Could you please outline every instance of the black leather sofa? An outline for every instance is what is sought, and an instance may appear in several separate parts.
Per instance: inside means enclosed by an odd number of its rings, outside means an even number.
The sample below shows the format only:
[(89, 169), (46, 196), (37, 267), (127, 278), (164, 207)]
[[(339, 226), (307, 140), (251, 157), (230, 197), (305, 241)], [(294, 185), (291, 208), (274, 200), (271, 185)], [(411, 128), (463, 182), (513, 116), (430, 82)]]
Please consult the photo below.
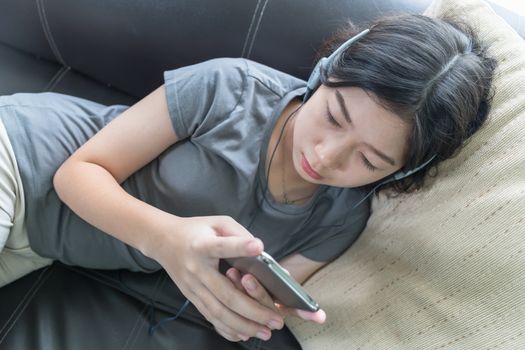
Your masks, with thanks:
[[(1, 0), (0, 8), (0, 94), (52, 91), (79, 96), (107, 104), (132, 104), (162, 83), (162, 71), (217, 57), (246, 57), (306, 79), (312, 67), (315, 49), (322, 39), (348, 18), (357, 23), (364, 23), (383, 14), (403, 12), (421, 13), (431, 1), (427, 0), (279, 0), (152, 0), (148, 1), (86, 0)], [(254, 339), (244, 343), (231, 343), (218, 336), (191, 305), (177, 321), (166, 322), (152, 334), (148, 332), (150, 325), (177, 312), (184, 299), (164, 272), (145, 274), (122, 271), (100, 271), (68, 266), (57, 262), (0, 289), (0, 349), (112, 349), (301, 349), (292, 334), (286, 329), (275, 333), (270, 342), (261, 342)], [(490, 5), (524, 37), (525, 25), (520, 16), (495, 4)]]

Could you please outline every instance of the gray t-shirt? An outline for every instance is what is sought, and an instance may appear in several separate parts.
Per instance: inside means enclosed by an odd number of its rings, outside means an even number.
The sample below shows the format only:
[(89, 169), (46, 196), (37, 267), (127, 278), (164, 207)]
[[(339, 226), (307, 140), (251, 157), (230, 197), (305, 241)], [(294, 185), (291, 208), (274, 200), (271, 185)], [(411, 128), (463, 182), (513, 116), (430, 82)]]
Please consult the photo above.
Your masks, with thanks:
[[(317, 261), (331, 261), (350, 246), (366, 225), (370, 209), (368, 200), (352, 209), (365, 193), (360, 189), (346, 189), (321, 186), (311, 201), (301, 205), (288, 205), (274, 201), (267, 190), (264, 167), (269, 138), (276, 120), (289, 101), (305, 93), (305, 82), (263, 65), (244, 59), (223, 58), (164, 72), (166, 95), (171, 120), (180, 141), (167, 149), (155, 159), (128, 178), (122, 185), (128, 193), (162, 210), (181, 216), (228, 215), (235, 219), (264, 242), (266, 251), (278, 259), (295, 252)], [(16, 155), (26, 197), (26, 220), (31, 247), (39, 254), (70, 264), (103, 269), (125, 268), (136, 271), (154, 271), (160, 269), (160, 265), (137, 250), (104, 233), (81, 219), (59, 200), (52, 186), (52, 177), (62, 162), (88, 139), (128, 107), (122, 105), (106, 106), (79, 98), (55, 93), (19, 94), (0, 97), (0, 115), (5, 125)]]

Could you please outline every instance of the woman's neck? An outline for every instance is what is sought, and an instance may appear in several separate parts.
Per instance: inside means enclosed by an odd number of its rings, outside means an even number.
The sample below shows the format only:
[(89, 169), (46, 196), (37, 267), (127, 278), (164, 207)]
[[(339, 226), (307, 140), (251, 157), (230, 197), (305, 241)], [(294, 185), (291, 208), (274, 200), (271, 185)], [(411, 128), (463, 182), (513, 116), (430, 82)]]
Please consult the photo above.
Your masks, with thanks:
[[(294, 99), (284, 108), (276, 123), (271, 135), (268, 145), (266, 161), (266, 169), (268, 173), (268, 188), (274, 199), (280, 202), (284, 202), (290, 204), (299, 204), (307, 202), (317, 189), (319, 185), (308, 182), (301, 177), (295, 169), (293, 162), (293, 132), (295, 123), (295, 119), (292, 115), (301, 105), (300, 99)], [(279, 139), (282, 131), (281, 139)]]

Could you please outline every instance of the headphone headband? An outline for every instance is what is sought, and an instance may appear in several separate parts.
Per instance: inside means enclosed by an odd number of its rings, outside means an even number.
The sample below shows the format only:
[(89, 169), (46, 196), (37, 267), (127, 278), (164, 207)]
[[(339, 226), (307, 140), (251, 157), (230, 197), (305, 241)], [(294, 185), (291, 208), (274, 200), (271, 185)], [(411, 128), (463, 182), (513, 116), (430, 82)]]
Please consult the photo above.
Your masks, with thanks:
[(367, 34), (371, 30), (365, 29), (356, 35), (352, 37), (346, 41), (340, 46), (330, 55), (326, 57), (321, 58), (314, 68), (308, 80), (307, 85), (307, 89), (302, 102), (306, 102), (311, 96), (315, 90), (319, 87), (321, 83), (320, 78), (321, 70), (324, 70), (331, 66), (335, 60), (342, 52), (346, 50), (357, 41)]

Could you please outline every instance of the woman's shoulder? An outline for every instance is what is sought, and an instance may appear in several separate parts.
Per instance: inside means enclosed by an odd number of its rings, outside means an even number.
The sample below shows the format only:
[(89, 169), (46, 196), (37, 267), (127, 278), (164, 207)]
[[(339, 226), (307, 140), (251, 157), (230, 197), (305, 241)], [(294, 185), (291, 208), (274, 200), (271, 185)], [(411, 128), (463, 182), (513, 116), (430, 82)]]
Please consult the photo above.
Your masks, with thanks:
[(275, 93), (282, 96), (289, 92), (306, 86), (306, 82), (290, 74), (259, 62), (248, 59), (243, 59), (247, 67), (247, 76), (252, 79), (261, 84)]
[(189, 65), (164, 71), (164, 80), (166, 84), (170, 84), (185, 80), (192, 81), (197, 81), (201, 83), (206, 82), (216, 84), (224, 82), (229, 82), (238, 83), (243, 81), (247, 73), (247, 66), (242, 59), (226, 58), (216, 58)]
[(192, 79), (202, 79), (210, 83), (229, 86), (232, 87), (236, 85), (261, 85), (279, 96), (283, 96), (290, 91), (303, 87), (306, 83), (302, 80), (289, 74), (259, 62), (254, 61), (246, 58), (222, 57), (218, 58), (214, 58), (191, 65), (175, 69), (169, 70), (164, 73), (165, 83), (191, 75)]

